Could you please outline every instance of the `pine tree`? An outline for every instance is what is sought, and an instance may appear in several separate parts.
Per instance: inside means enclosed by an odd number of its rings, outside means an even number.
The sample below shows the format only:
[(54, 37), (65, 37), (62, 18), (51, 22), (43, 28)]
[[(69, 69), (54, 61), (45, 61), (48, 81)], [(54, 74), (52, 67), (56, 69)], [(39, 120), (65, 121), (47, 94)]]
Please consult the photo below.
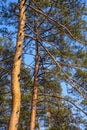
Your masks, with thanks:
[(38, 79), (39, 65), (39, 51), (38, 38), (38, 22), (36, 19), (35, 23), (35, 27), (36, 37), (36, 50), (35, 63), (34, 76), (34, 84), (33, 91), (32, 102), (31, 106), (32, 108), (31, 113), (31, 117), (30, 130), (34, 130), (35, 129), (36, 119), (37, 106), (38, 92)]
[(16, 47), (16, 51), (14, 57), (12, 72), (12, 81), (11, 79), (12, 85), (12, 111), (9, 124), (9, 128), (7, 129), (12, 130), (17, 130), (19, 120), (20, 112), (21, 98), (20, 85), (20, 81), (19, 83), (20, 79), (20, 75), (21, 61), (22, 50), (22, 46), (24, 39), (24, 34), (25, 20), (26, 20), (25, 15), (25, 1), (21, 0), (20, 1), (20, 7), (19, 22), (19, 26), (17, 40)]
[[(25, 4), (27, 5), (26, 11), (26, 15), (25, 38), (23, 46), (23, 56), (28, 53), (35, 56), (35, 52), (36, 48), (35, 44), (37, 40), (36, 36), (35, 27), (36, 12), (37, 12), (38, 22), (38, 37), (39, 55), (38, 64), (39, 62), (38, 79), (38, 85), (36, 86), (38, 90), (38, 98), (36, 98), (37, 102), (35, 102), (34, 124), (32, 129), (35, 129), (35, 124), (38, 125), (38, 120), (40, 117), (44, 121), (53, 129), (78, 129), (77, 124), (81, 124), (83, 120), (82, 119), (76, 110), (78, 109), (87, 115), (86, 111), (81, 109), (86, 108), (86, 67), (87, 69), (86, 60), (86, 46), (85, 48), (86, 40), (85, 34), (86, 28), (86, 22), (83, 17), (86, 11), (85, 4), (79, 0), (73, 1), (61, 1), (63, 0), (49, 1), (46, 0), (42, 1), (29, 1), (27, 0)], [(35, 95), (29, 90), (34, 88), (30, 84), (26, 84), (27, 81), (31, 80), (29, 76), (29, 80), (25, 75), (24, 82), (26, 89), (22, 88), (21, 90), (23, 91), (22, 98), (23, 104), (21, 105), (22, 109), (19, 127), (18, 129), (25, 129), (29, 128), (29, 123), (31, 122), (30, 117), (30, 112), (31, 114), (30, 107), (31, 107), (30, 103)], [(36, 68), (34, 64), (26, 69), (31, 69), (31, 76), (33, 80), (36, 76), (32, 74)], [(18, 6), (17, 4), (13, 4), (12, 8), (15, 10)], [(13, 13), (11, 17), (15, 17), (15, 13), (19, 17), (17, 12), (13, 11)], [(25, 121), (23, 122), (24, 117), (28, 118), (29, 118), (29, 122)], [(28, 102), (28, 95), (29, 97), (29, 106), (26, 106), (26, 102)], [(73, 112), (77, 114), (73, 116), (72, 108), (76, 108)], [(46, 116), (49, 112), (51, 114), (51, 118)], [(9, 22), (14, 22), (16, 26), (15, 18)], [(66, 94), (63, 89), (66, 87), (65, 91), (67, 90)], [(6, 35), (6, 31), (2, 33)], [(62, 122), (60, 116), (60, 115), (62, 115)], [(68, 115), (72, 118), (68, 118), (67, 116)], [(34, 79), (33, 84), (36, 83)], [(80, 102), (77, 106), (78, 100)], [(73, 124), (77, 126), (75, 128)], [(30, 73), (25, 70), (28, 74)], [(72, 123), (73, 120), (77, 120), (75, 121)], [(34, 58), (34, 63), (36, 61)], [(23, 81), (21, 79), (21, 84)], [(29, 117), (26, 115), (29, 114)], [(33, 111), (33, 104), (32, 109)], [(9, 24), (12, 25), (12, 23)], [(19, 59), (20, 61), (20, 56)], [(51, 126), (50, 124), (51, 121)]]
[[(80, 44), (82, 43), (86, 44), (86, 42), (84, 42), (80, 41), (83, 40), (85, 41), (86, 39), (85, 35), (83, 33), (82, 35), (82, 30), (86, 30), (86, 22), (82, 17), (85, 13), (85, 9), (84, 3), (82, 3), (79, 1), (63, 1), (55, 1), (54, 3), (48, 2), (50, 4), (47, 4), (47, 1), (42, 2), (36, 1), (32, 1), (30, 6), (27, 2), (27, 4), (32, 10), (32, 12), (35, 11), (39, 14), (39, 21), (41, 21), (41, 24), (39, 24), (39, 45), (42, 46), (43, 50), (47, 53), (43, 56), (43, 59), (41, 56), (41, 60), (43, 60), (45, 56), (47, 62), (49, 63), (43, 63), (45, 67), (49, 66), (48, 69), (49, 75), (51, 70), (56, 76), (55, 77), (54, 75), (53, 81), (57, 76), (57, 78), (61, 84), (61, 82), (71, 85), (73, 89), (69, 89), (68, 92), (70, 91), (72, 92), (68, 95), (70, 96), (70, 94), (73, 95), (72, 91), (73, 92), (79, 95), (79, 93), (82, 97), (84, 94), (83, 95), (84, 89), (82, 92), (80, 84), (77, 82), (74, 76), (74, 71), (75, 72), (76, 72), (78, 67), (80, 67), (78, 63), (79, 61), (77, 58), (77, 54), (81, 49), (83, 45)], [(71, 103), (71, 100), (73, 105), (73, 99), (69, 97)], [(69, 101), (67, 98), (63, 97), (63, 99)], [(75, 41), (79, 42), (81, 43), (75, 43)], [(78, 13), (78, 8), (80, 9)], [(34, 36), (32, 39), (34, 40)], [(83, 12), (80, 11), (84, 10), (83, 11)], [(45, 77), (45, 75), (42, 76)], [(51, 4), (51, 8), (50, 6)], [(83, 27), (84, 25), (84, 29)]]

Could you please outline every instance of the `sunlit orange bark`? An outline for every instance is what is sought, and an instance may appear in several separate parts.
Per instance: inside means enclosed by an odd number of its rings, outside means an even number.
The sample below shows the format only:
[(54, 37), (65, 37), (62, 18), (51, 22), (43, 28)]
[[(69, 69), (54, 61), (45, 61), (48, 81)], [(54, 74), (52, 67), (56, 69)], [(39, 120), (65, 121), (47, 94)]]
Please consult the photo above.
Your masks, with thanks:
[(8, 129), (9, 130), (17, 130), (18, 126), (19, 119), (20, 113), (21, 98), (20, 85), (20, 74), (21, 60), (22, 50), (22, 46), (24, 39), (24, 35), (25, 19), (26, 19), (25, 14), (25, 0), (19, 0), (20, 7), (19, 20), (19, 24), (18, 33), (16, 45), (16, 50), (13, 63), (12, 74), (12, 78), (11, 83), (12, 81), (12, 87), (11, 85), (12, 89), (12, 112), (10, 118)]
[(36, 50), (35, 63), (34, 77), (34, 86), (33, 90), (32, 103), (31, 117), (30, 128), (30, 130), (35, 130), (36, 120), (36, 115), (37, 107), (37, 103), (38, 89), (38, 77), (39, 63), (39, 56), (38, 43), (38, 26), (37, 28), (38, 24), (37, 26), (37, 21), (35, 22), (36, 34)]

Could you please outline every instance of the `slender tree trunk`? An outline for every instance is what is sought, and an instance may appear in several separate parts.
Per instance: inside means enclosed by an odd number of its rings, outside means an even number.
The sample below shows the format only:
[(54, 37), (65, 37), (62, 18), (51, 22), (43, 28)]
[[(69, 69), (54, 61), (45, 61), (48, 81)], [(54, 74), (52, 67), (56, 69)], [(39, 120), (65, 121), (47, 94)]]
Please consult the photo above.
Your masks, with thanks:
[(30, 130), (35, 130), (36, 120), (36, 113), (37, 109), (36, 111), (37, 107), (37, 103), (38, 89), (38, 77), (39, 63), (39, 55), (38, 42), (38, 25), (36, 20), (35, 25), (36, 39), (36, 50), (35, 63), (34, 77), (34, 86), (33, 90), (32, 103), (31, 117), (30, 128)]
[(22, 50), (22, 46), (24, 39), (24, 35), (25, 19), (26, 19), (25, 14), (25, 0), (19, 0), (20, 4), (19, 2), (20, 6), (19, 21), (18, 35), (17, 38), (16, 46), (16, 50), (13, 63), (12, 76), (12, 82), (11, 80), (12, 84), (12, 112), (10, 118), (8, 129), (9, 130), (17, 130), (19, 120), (20, 112), (21, 99), (20, 84), (20, 76), (21, 60)]
[(38, 130), (40, 130), (40, 123), (38, 121)]
[(48, 114), (48, 128), (50, 129), (51, 126), (50, 121), (51, 115), (49, 111)]

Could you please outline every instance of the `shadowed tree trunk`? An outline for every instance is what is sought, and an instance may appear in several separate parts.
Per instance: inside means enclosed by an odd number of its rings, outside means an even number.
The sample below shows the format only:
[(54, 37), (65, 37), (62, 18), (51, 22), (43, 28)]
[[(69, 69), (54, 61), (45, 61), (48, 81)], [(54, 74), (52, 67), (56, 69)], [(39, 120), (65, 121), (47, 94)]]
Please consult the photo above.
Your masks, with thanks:
[(40, 130), (40, 123), (38, 121), (38, 130)]
[(36, 50), (35, 63), (34, 77), (34, 86), (33, 90), (32, 103), (31, 117), (30, 128), (30, 130), (35, 130), (36, 120), (36, 113), (37, 109), (36, 111), (37, 107), (37, 103), (38, 89), (38, 78), (39, 64), (39, 55), (38, 42), (38, 23), (39, 22), (35, 21), (35, 25), (36, 39)]
[(9, 130), (17, 130), (19, 120), (20, 112), (21, 99), (20, 84), (20, 76), (21, 60), (22, 50), (22, 46), (24, 39), (24, 35), (25, 19), (26, 19), (25, 14), (25, 0), (19, 0), (20, 9), (19, 16), (19, 22), (18, 33), (16, 45), (16, 50), (13, 63), (12, 74), (12, 81), (11, 79), (12, 87), (12, 112), (10, 118), (8, 129)]

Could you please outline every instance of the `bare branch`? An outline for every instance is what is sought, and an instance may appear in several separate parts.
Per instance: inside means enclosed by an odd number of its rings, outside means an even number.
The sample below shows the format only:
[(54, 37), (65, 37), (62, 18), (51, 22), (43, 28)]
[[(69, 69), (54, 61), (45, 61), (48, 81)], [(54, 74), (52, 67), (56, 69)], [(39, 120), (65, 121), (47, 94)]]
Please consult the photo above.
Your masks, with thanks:
[[(87, 117), (87, 113), (79, 107), (72, 101), (68, 98), (63, 97), (55, 95), (46, 94), (42, 94), (47, 97), (52, 97), (56, 98), (67, 101), (68, 102), (74, 106), (79, 110), (85, 114)], [(39, 95), (43, 95), (41, 94), (43, 93), (39, 94)]]
[(64, 25), (60, 23), (59, 23), (54, 19), (53, 19), (50, 17), (44, 12), (40, 9), (38, 8), (34, 8), (33, 6), (26, 4), (28, 6), (35, 11), (42, 15), (51, 22), (55, 23), (58, 27), (61, 27), (66, 30), (68, 34), (69, 34), (71, 38), (80, 43), (82, 43), (86, 45), (87, 45), (87, 42), (82, 41), (73, 36), (73, 35), (69, 29), (67, 29), (69, 28)]
[(36, 38), (31, 36), (27, 34), (25, 34), (25, 37), (28, 37), (34, 40), (36, 40)]
[(45, 46), (44, 48), (44, 45), (40, 42), (39, 41), (40, 44), (49, 55), (53, 61), (54, 61), (58, 68), (60, 68), (60, 69), (65, 75), (68, 79), (69, 83), (77, 92), (83, 96), (85, 95), (73, 84), (73, 81), (71, 77), (62, 69), (61, 65), (57, 62), (55, 58), (49, 51)]

